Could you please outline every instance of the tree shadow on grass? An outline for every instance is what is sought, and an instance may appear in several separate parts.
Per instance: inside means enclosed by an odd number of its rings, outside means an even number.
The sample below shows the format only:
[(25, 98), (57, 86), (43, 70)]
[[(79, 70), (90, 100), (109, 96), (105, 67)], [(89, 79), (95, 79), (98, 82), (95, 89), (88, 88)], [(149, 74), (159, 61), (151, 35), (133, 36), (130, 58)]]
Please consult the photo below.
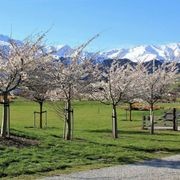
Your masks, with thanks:
[(52, 137), (57, 138), (64, 138), (62, 137), (64, 136), (60, 135), (51, 134)]
[[(138, 130), (140, 131), (135, 131), (131, 130), (133, 131), (118, 130), (118, 133), (119, 135), (124, 134), (145, 134), (143, 135), (148, 134), (150, 133), (148, 131), (144, 131)], [(96, 129), (94, 130), (86, 130), (86, 132), (95, 133), (112, 133), (112, 130), (110, 129)]]
[[(121, 135), (121, 134), (126, 135), (124, 134), (131, 135), (147, 135), (153, 136), (154, 135), (169, 136), (179, 136), (179, 133), (174, 134), (162, 132), (163, 131), (159, 132), (161, 131), (156, 132), (152, 135), (150, 133), (148, 130), (118, 130), (118, 134)], [(96, 129), (94, 130), (84, 130), (84, 131), (92, 133), (112, 133), (112, 130), (110, 129)]]
[(110, 129), (95, 129), (93, 130), (85, 130), (86, 132), (95, 133), (111, 133), (113, 131)]
[[(146, 140), (151, 141), (149, 140), (160, 142), (172, 142), (176, 143), (177, 142), (178, 144), (178, 139), (176, 140), (171, 140), (163, 139), (153, 138), (153, 137), (157, 137), (156, 135), (158, 135), (163, 137), (164, 136), (176, 136), (176, 134), (155, 134), (155, 135), (155, 136), (150, 134), (149, 131), (139, 130), (140, 131), (135, 130), (129, 131), (131, 130), (119, 130), (118, 132), (119, 138), (117, 139), (125, 138), (129, 138), (137, 140), (138, 137), (140, 141), (141, 140)], [(87, 130), (87, 132), (94, 133), (103, 133), (112, 134), (111, 130), (109, 129), (99, 129), (95, 130)]]
[(176, 140), (172, 140), (164, 139), (160, 139), (150, 138), (152, 139), (148, 139), (152, 141), (162, 142), (166, 142), (175, 143), (179, 144), (179, 140), (178, 139)]
[(125, 148), (129, 150), (136, 151), (140, 151), (148, 153), (164, 152), (172, 153), (176, 153), (176, 154), (180, 153), (180, 148), (163, 148), (165, 147), (159, 148), (146, 148), (134, 146), (123, 146), (123, 148)]
[(54, 126), (50, 127), (47, 127), (49, 126), (41, 128), (32, 126), (24, 126), (24, 128), (29, 129), (33, 129), (46, 130), (51, 129), (49, 130), (54, 129), (60, 129), (57, 127), (52, 127)]
[(127, 135), (125, 134), (129, 135), (133, 135), (131, 134), (136, 135), (149, 135), (149, 132), (148, 131), (140, 130), (121, 130), (120, 129), (119, 134)]
[[(151, 135), (149, 130), (119, 130), (119, 134), (125, 134), (129, 135), (127, 134), (132, 135), (130, 134), (140, 135), (140, 134), (152, 136), (152, 138), (155, 134), (156, 137), (156, 135), (165, 136), (179, 136), (179, 133), (173, 134), (161, 131), (156, 131), (154, 132), (156, 133), (152, 134)], [(172, 132), (171, 130), (170, 132)]]

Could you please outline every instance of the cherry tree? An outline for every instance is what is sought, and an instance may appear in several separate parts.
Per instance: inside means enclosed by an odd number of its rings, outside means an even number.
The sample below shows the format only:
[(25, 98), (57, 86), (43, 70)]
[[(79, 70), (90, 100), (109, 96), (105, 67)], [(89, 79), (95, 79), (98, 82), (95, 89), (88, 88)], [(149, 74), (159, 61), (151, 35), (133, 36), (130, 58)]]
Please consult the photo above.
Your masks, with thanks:
[(133, 75), (134, 69), (130, 66), (126, 65), (124, 66), (120, 66), (117, 61), (114, 61), (109, 69), (106, 69), (103, 73), (100, 69), (96, 76), (97, 81), (96, 83), (92, 83), (92, 97), (97, 100), (105, 104), (113, 106), (112, 107), (112, 132), (113, 138), (118, 138), (118, 134), (117, 115), (117, 106), (121, 101), (122, 103), (125, 96), (132, 87), (134, 78)]
[(30, 99), (38, 103), (39, 105), (39, 127), (42, 128), (43, 107), (44, 102), (51, 97), (48, 95), (50, 94), (50, 90), (52, 90), (51, 77), (48, 72), (47, 70), (50, 62), (48, 61), (52, 61), (53, 56), (49, 56), (47, 57), (46, 58), (44, 62), (42, 58), (40, 62), (35, 62), (36, 66), (27, 70), (26, 77), (22, 84), (22, 90), (21, 95), (22, 95), (26, 98)]
[(4, 137), (9, 136), (10, 126), (10, 120), (9, 103), (8, 96), (12, 91), (17, 89), (22, 82), (22, 81), (26, 79), (26, 70), (33, 66), (35, 60), (40, 59), (45, 56), (45, 55), (42, 50), (42, 41), (45, 35), (46, 34), (41, 34), (43, 35), (38, 35), (34, 38), (30, 36), (24, 40), (25, 41), (21, 43), (13, 40), (9, 40), (9, 46), (1, 46), (0, 49), (0, 92), (3, 97), (3, 116), (1, 130), (1, 136)]
[(133, 105), (136, 101), (137, 102), (138, 97), (137, 92), (136, 83), (131, 83), (131, 89), (130, 87), (128, 92), (127, 90), (127, 92), (123, 98), (123, 102), (128, 104), (129, 106), (128, 111), (129, 109), (129, 121), (132, 121), (132, 111)]
[(84, 89), (89, 83), (89, 82), (92, 77), (93, 66), (91, 62), (91, 57), (87, 58), (83, 55), (83, 51), (87, 45), (93, 41), (93, 40), (99, 36), (99, 34), (98, 34), (77, 48), (73, 51), (66, 55), (65, 61), (55, 61), (51, 70), (51, 75), (54, 85), (55, 90), (52, 93), (51, 99), (57, 100), (61, 100), (65, 101), (65, 114), (64, 139), (69, 140), (71, 140), (73, 131), (72, 127), (73, 121), (72, 115), (73, 111), (72, 106), (72, 99), (80, 96), (78, 95), (83, 93)]
[(174, 63), (164, 63), (159, 67), (155, 68), (154, 66), (153, 71), (154, 72), (149, 72), (148, 68), (140, 64), (136, 67), (136, 84), (138, 84), (138, 88), (136, 89), (139, 95), (139, 97), (150, 105), (150, 120), (151, 126), (150, 133), (153, 134), (154, 132), (154, 104), (156, 103), (165, 96), (167, 96), (167, 95), (170, 90), (170, 85), (174, 83), (176, 78), (177, 71)]

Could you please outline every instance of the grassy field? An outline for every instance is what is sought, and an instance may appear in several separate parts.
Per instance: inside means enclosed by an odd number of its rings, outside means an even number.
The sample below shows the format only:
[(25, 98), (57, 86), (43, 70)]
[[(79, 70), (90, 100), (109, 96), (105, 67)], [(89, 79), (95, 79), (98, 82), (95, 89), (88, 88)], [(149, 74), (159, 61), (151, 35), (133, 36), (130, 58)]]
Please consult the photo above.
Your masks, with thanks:
[[(6, 179), (12, 178), (17, 179), (30, 179), (62, 173), (67, 173), (82, 170), (114, 165), (121, 164), (131, 163), (164, 156), (180, 153), (180, 148), (179, 144), (180, 140), (180, 136), (179, 132), (167, 131), (156, 131), (154, 135), (150, 135), (148, 131), (144, 130), (141, 130), (142, 122), (142, 112), (138, 111), (133, 111), (133, 121), (131, 122), (126, 120), (125, 115), (125, 111), (118, 107), (118, 114), (119, 118), (118, 122), (119, 132), (119, 138), (115, 140), (112, 139), (111, 132), (111, 107), (95, 102), (74, 102), (75, 120), (75, 124), (74, 141), (66, 141), (62, 140), (63, 128), (63, 121), (58, 118), (51, 108), (50, 104), (46, 103), (45, 108), (48, 112), (48, 127), (43, 129), (33, 128), (33, 112), (38, 110), (38, 104), (21, 100), (11, 103), (11, 132), (15, 135), (38, 140), (39, 144), (37, 145), (17, 147), (3, 144), (2, 142), (0, 145), (0, 177)], [(160, 104), (166, 108), (179, 106), (179, 104)], [(162, 111), (157, 111), (156, 114), (161, 114)], [(2, 106), (1, 107), (0, 114), (2, 110)]]

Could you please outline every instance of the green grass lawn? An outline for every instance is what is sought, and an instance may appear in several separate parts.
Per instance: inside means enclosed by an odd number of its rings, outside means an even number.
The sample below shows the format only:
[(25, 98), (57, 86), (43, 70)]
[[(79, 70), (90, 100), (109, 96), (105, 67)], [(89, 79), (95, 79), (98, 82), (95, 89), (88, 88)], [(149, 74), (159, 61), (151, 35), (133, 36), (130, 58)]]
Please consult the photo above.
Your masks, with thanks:
[[(114, 140), (111, 135), (111, 107), (95, 102), (74, 102), (75, 122), (74, 141), (65, 141), (62, 139), (63, 129), (63, 121), (58, 118), (51, 108), (50, 104), (46, 103), (45, 108), (48, 112), (48, 127), (43, 129), (33, 128), (33, 112), (38, 110), (38, 104), (31, 102), (21, 100), (17, 100), (11, 104), (11, 131), (13, 134), (23, 136), (23, 137), (35, 139), (39, 141), (38, 145), (23, 147), (19, 147), (4, 145), (0, 144), (0, 177), (6, 179), (12, 178), (23, 179), (30, 179), (62, 173), (67, 173), (82, 170), (114, 165), (130, 163), (180, 153), (180, 148), (179, 144), (180, 140), (180, 136), (179, 132), (167, 131), (155, 131), (155, 135), (150, 135), (148, 131), (144, 130), (141, 130), (142, 122), (142, 114), (145, 112), (133, 111), (133, 122), (126, 121), (125, 110), (121, 110), (121, 107), (118, 107), (118, 116), (119, 138)], [(178, 107), (180, 104), (160, 104), (166, 108), (170, 107)], [(161, 114), (162, 110), (155, 112), (159, 115)], [(2, 107), (1, 107), (0, 114), (2, 110)]]

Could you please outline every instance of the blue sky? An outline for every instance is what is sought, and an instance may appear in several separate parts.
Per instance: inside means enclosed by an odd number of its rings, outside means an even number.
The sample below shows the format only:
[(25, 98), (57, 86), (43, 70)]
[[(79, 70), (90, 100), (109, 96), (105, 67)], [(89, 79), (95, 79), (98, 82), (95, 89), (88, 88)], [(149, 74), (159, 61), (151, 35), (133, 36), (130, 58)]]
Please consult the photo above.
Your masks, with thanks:
[(103, 0), (0, 0), (0, 34), (8, 35), (12, 32), (14, 38), (19, 39), (23, 39), (29, 34), (47, 30), (47, 29), (51, 28), (51, 29), (47, 36), (48, 43), (52, 45), (63, 44), (67, 44), (71, 46), (76, 46), (82, 43), (97, 33), (101, 32), (101, 36), (97, 39), (89, 46), (89, 50), (106, 50), (116, 48), (123, 48), (146, 44), (161, 44), (175, 42), (180, 42), (180, 0)]

